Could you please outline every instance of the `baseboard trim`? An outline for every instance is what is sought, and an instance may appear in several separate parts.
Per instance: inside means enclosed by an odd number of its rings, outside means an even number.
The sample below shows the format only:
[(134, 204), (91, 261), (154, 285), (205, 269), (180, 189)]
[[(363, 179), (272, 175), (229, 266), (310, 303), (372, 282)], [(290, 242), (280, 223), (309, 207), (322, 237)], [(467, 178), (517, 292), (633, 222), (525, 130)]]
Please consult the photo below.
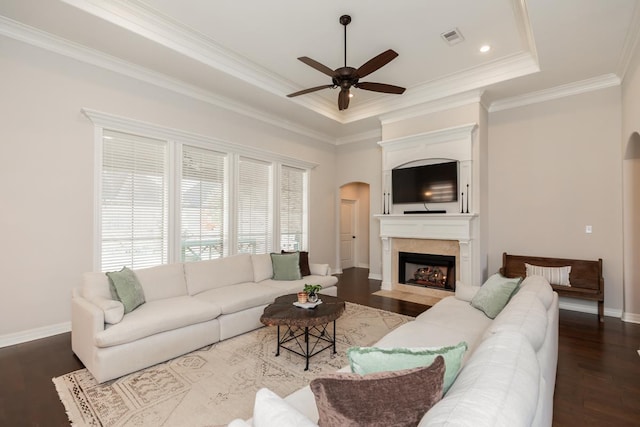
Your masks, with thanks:
[(626, 312), (622, 314), (622, 320), (626, 322), (640, 324), (640, 314), (634, 313), (626, 313)]
[(71, 321), (28, 330), (4, 335), (0, 336), (0, 348), (23, 343), (71, 331)]
[[(559, 307), (566, 310), (580, 312), (597, 315), (598, 313), (597, 306), (597, 302), (591, 302), (579, 303), (571, 302), (562, 298), (559, 303)], [(604, 315), (610, 317), (622, 318), (622, 310), (607, 308), (606, 306), (604, 310)]]
[(370, 273), (368, 277), (368, 279), (377, 280), (382, 280), (382, 275), (377, 273)]

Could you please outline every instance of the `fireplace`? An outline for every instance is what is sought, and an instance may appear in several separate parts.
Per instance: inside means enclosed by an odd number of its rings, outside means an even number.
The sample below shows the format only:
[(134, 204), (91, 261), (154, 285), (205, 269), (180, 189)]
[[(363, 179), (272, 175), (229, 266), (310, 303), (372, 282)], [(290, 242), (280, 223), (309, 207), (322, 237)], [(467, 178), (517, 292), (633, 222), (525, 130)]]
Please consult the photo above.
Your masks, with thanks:
[(456, 256), (405, 252), (398, 252), (398, 283), (420, 287), (433, 288), (451, 291), (455, 291), (455, 287), (456, 279), (455, 275), (456, 269)]

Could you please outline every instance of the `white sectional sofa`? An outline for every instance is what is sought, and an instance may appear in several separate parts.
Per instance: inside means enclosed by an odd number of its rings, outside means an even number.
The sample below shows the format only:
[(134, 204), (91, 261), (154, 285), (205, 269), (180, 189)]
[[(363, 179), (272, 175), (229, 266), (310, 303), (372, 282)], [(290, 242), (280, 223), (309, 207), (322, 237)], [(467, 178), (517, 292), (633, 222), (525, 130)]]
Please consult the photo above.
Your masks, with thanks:
[[(458, 426), (483, 427), (552, 426), (553, 400), (557, 362), (558, 338), (558, 296), (544, 278), (532, 275), (522, 282), (519, 290), (495, 318), (491, 319), (469, 303), (480, 287), (457, 286), (456, 295), (445, 298), (411, 322), (403, 325), (386, 335), (373, 346), (386, 348), (405, 347), (410, 348), (452, 346), (464, 340), (468, 345), (462, 367), (456, 380), (440, 401), (433, 406), (421, 419), (419, 426)], [(313, 394), (308, 386), (286, 397), (283, 402), (285, 407), (295, 409), (313, 423), (317, 423), (319, 417)], [(236, 420), (230, 425), (269, 425), (253, 420), (245, 421)], [(388, 395), (390, 404), (399, 396)], [(348, 366), (340, 371), (349, 372)]]
[(214, 260), (171, 264), (133, 271), (144, 290), (145, 304), (126, 314), (122, 314), (122, 304), (112, 299), (107, 276), (103, 273), (85, 273), (83, 286), (73, 290), (72, 307), (72, 349), (98, 382), (104, 382), (167, 360), (208, 345), (262, 327), (259, 319), (265, 307), (280, 295), (301, 291), (305, 284), (318, 284), (323, 287), (322, 294), (337, 295), (337, 278), (329, 274), (329, 266), (325, 264), (308, 264), (312, 274), (297, 280), (280, 281), (272, 279), (273, 272), (270, 254), (253, 255), (241, 254)]

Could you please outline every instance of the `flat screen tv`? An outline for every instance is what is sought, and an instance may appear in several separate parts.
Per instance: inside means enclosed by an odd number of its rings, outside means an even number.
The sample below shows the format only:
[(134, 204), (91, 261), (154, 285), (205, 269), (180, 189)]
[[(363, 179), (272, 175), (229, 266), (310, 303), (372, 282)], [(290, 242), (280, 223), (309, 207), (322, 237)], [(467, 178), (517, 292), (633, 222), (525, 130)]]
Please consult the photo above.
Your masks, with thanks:
[(404, 168), (392, 169), (392, 191), (394, 204), (423, 203), (439, 203), (456, 202), (458, 199), (458, 161)]

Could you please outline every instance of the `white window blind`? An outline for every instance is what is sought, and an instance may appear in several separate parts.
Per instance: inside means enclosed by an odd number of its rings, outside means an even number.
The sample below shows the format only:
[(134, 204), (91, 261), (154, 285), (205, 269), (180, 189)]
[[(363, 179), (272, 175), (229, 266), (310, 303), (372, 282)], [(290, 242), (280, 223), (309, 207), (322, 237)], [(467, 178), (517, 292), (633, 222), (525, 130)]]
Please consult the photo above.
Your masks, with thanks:
[(241, 157), (238, 164), (237, 213), (236, 235), (237, 239), (237, 253), (267, 253), (271, 251), (273, 246), (272, 232), (273, 226), (272, 213), (272, 167), (270, 163)]
[(227, 254), (227, 236), (226, 217), (227, 201), (225, 187), (225, 175), (226, 154), (187, 145), (182, 145), (181, 204), (181, 261), (193, 261), (220, 258)]
[(102, 271), (118, 270), (125, 266), (132, 268), (148, 267), (168, 262), (168, 176), (167, 170), (168, 158), (167, 142), (163, 141), (105, 130), (103, 136), (101, 196), (101, 265)]
[(305, 249), (305, 220), (306, 216), (305, 201), (305, 177), (306, 172), (303, 170), (286, 166), (282, 166), (280, 176), (280, 248), (287, 251), (297, 251)]

